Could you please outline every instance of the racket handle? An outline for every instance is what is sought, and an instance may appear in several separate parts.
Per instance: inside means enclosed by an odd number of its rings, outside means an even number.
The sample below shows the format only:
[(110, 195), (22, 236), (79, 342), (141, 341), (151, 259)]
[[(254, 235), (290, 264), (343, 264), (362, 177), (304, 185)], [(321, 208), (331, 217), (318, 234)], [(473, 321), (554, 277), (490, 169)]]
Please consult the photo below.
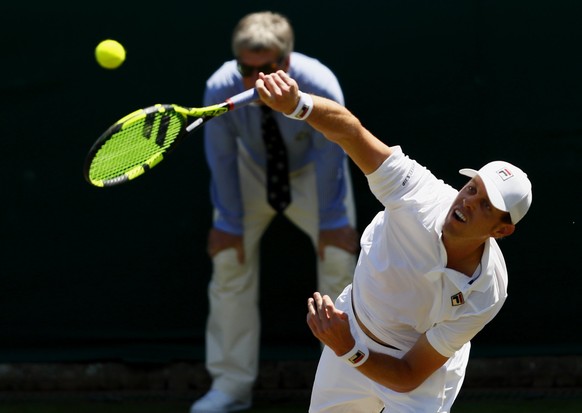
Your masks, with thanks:
[(258, 91), (254, 88), (251, 88), (226, 100), (228, 104), (230, 110), (246, 105), (254, 101), (259, 99)]

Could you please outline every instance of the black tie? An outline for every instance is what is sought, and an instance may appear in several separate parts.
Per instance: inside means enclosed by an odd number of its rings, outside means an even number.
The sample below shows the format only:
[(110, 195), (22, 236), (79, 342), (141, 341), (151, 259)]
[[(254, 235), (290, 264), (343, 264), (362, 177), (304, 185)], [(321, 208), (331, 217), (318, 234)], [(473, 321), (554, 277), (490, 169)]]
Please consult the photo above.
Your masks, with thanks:
[(272, 115), (272, 111), (268, 106), (262, 105), (261, 107), (263, 112), (262, 125), (263, 139), (266, 147), (267, 171), (267, 201), (276, 211), (281, 212), (290, 204), (291, 200), (289, 181), (289, 174), (287, 150), (276, 121)]

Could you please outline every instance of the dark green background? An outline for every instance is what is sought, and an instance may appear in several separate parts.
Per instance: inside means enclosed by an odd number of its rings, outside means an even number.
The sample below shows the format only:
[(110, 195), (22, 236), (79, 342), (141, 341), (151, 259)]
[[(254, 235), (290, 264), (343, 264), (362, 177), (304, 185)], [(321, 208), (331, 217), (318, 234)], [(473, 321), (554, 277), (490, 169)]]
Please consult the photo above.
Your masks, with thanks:
[[(123, 186), (105, 189), (91, 187), (82, 177), (83, 158), (93, 142), (113, 121), (136, 109), (160, 102), (199, 107), (206, 78), (230, 55), (230, 34), (235, 23), (246, 13), (270, 8), (288, 15), (296, 30), (296, 50), (315, 56), (334, 70), (344, 89), (347, 106), (380, 138), (403, 149), (453, 186), (461, 187), (465, 180), (456, 172), (500, 157), (526, 169), (534, 185), (534, 207), (513, 236), (501, 242), (509, 269), (509, 300), (498, 317), (474, 340), (475, 355), (578, 354), (582, 351), (580, 328), (580, 174), (582, 122), (581, 2), (573, 1), (450, 0), (350, 2), (340, 1), (285, 2), (279, 1), (166, 1), (158, 3), (82, 2), (75, 6), (43, 2), (14, 2), (0, 6), (0, 224), (0, 362), (110, 359), (158, 361), (202, 358), (210, 264), (204, 248), (211, 217), (208, 193), (208, 176), (200, 132), (193, 133), (171, 157), (146, 176)], [(319, 348), (304, 322), (306, 297), (315, 289), (314, 256), (305, 236), (280, 219), (266, 235), (261, 294), (263, 325), (263, 357), (315, 357)], [(127, 62), (112, 72), (97, 66), (93, 52), (99, 40), (115, 38), (127, 48)], [(360, 172), (353, 168), (360, 231), (380, 208)]]

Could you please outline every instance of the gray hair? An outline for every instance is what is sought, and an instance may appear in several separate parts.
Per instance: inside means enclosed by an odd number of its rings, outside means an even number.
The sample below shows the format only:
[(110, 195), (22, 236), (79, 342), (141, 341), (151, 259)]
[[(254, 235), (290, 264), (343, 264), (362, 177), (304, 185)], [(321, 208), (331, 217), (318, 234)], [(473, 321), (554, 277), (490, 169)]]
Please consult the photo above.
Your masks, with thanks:
[(294, 34), (293, 29), (288, 19), (284, 16), (280, 14), (268, 11), (248, 14), (239, 21), (233, 32), (232, 41), (232, 51), (237, 58), (242, 50), (250, 50), (255, 51), (272, 49), (279, 50), (281, 59), (289, 56), (293, 49), (294, 45)]

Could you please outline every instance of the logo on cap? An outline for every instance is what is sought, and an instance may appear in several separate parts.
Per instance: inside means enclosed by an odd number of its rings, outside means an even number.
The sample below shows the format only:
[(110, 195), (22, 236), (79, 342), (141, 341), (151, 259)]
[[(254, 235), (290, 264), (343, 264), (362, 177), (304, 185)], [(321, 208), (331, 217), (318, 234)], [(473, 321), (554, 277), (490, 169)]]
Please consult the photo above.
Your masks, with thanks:
[(503, 181), (505, 181), (510, 178), (514, 176), (509, 169), (505, 168), (498, 170), (497, 173)]

